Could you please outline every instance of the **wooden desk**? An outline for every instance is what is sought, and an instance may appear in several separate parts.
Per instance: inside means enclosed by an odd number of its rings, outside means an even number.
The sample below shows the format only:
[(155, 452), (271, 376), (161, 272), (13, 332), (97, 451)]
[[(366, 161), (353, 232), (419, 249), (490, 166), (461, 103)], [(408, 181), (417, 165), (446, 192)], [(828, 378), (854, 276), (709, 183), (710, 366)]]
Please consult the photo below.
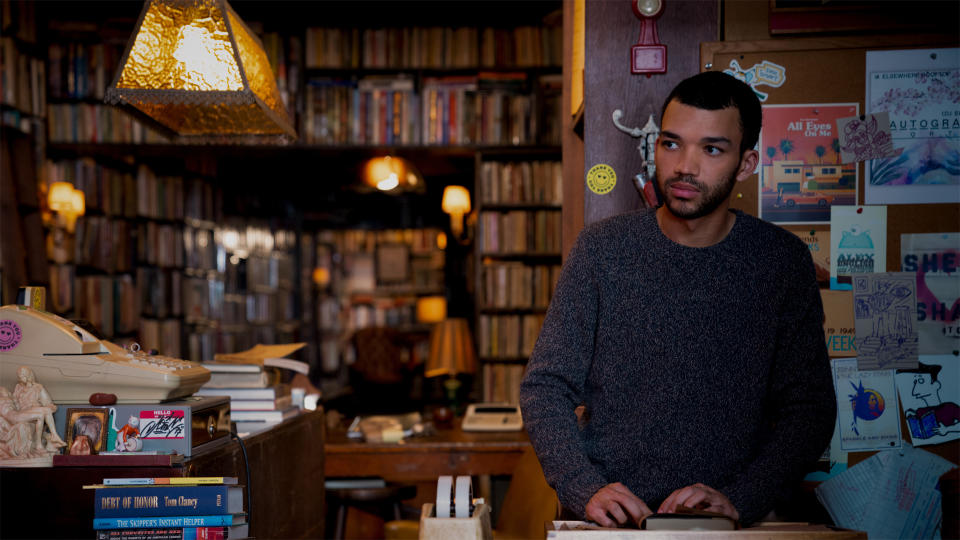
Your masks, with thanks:
[[(458, 419), (453, 428), (439, 429), (433, 436), (413, 437), (397, 443), (370, 443), (347, 438), (345, 425), (327, 431), (325, 447), (325, 478), (376, 476), (388, 481), (415, 484), (417, 488), (416, 498), (405, 502), (405, 506), (419, 510), (425, 502), (435, 503), (437, 478), (442, 475), (466, 475), (478, 477), (474, 487), (477, 496), (483, 497), (495, 507), (491, 476), (511, 476), (518, 461), (530, 444), (525, 431), (513, 432), (462, 432)], [(348, 538), (369, 538), (382, 537), (382, 523), (376, 515), (359, 513), (357, 521), (348, 520)]]
[(510, 475), (523, 452), (531, 445), (525, 432), (464, 432), (459, 429), (459, 419), (453, 428), (437, 430), (435, 435), (420, 437), (412, 437), (397, 443), (370, 443), (347, 438), (345, 428), (328, 430), (325, 445), (325, 474), (326, 478), (337, 477), (379, 476), (388, 481), (403, 482), (432, 482), (435, 486), (438, 475)]
[[(93, 523), (94, 491), (81, 489), (83, 485), (102, 483), (104, 477), (237, 476), (243, 484), (246, 479), (244, 455), (238, 442), (232, 440), (223, 445), (184, 460), (181, 464), (167, 467), (91, 466), (35, 468), (0, 468), (0, 538), (94, 538)], [(266, 431), (254, 434), (243, 439), (250, 468), (253, 503), (250, 535), (259, 538), (322, 538), (324, 529), (323, 451), (324, 414), (319, 410), (302, 414)], [(245, 493), (245, 509), (251, 509)]]

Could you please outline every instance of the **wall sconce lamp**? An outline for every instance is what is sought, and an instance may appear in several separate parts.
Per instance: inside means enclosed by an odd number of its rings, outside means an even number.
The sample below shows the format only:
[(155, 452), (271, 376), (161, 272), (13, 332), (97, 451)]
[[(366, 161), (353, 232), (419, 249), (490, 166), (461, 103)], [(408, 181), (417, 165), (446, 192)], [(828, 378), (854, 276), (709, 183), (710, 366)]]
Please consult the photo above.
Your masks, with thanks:
[(369, 188), (374, 188), (380, 191), (394, 194), (402, 192), (414, 192), (421, 193), (425, 192), (426, 186), (422, 176), (418, 169), (407, 159), (397, 156), (387, 156), (374, 157), (366, 161), (362, 168), (362, 184)]
[(189, 136), (232, 135), (284, 135), (296, 139), (296, 134), (280, 96), (267, 56), (260, 41), (236, 14), (225, 0), (147, 0), (121, 62), (113, 84), (106, 91), (106, 102), (113, 104), (127, 103), (177, 134)]
[(60, 217), (64, 220), (65, 229), (72, 233), (75, 229), (75, 225), (77, 217), (85, 213), (85, 197), (83, 192), (74, 188), (72, 184), (68, 182), (54, 182), (50, 187), (48, 194), (48, 204), (51, 210), (56, 211)]
[(446, 213), (450, 214), (451, 226), (451, 231), (454, 237), (459, 240), (463, 236), (464, 224), (464, 215), (468, 214), (471, 210), (470, 193), (465, 187), (456, 185), (445, 186), (442, 199), (442, 210)]

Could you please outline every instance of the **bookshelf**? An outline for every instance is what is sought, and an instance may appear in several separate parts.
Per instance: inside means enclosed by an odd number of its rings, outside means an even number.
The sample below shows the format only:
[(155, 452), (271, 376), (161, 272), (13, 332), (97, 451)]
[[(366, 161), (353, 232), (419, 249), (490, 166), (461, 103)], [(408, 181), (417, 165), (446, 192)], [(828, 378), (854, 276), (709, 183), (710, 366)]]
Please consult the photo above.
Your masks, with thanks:
[[(352, 358), (348, 336), (362, 326), (385, 325), (425, 335), (430, 329), (415, 323), (415, 301), (423, 295), (442, 295), (466, 288), (465, 309), (473, 313), (475, 266), (472, 256), (456, 263), (470, 274), (453, 276), (445, 270), (450, 255), (436, 248), (435, 237), (448, 220), (438, 207), (443, 184), (455, 183), (473, 187), (480, 153), (512, 151), (559, 154), (561, 39), (559, 2), (517, 2), (507, 18), (484, 2), (465, 2), (449, 9), (404, 7), (388, 2), (325, 2), (321, 7), (297, 2), (245, 3), (233, 6), (262, 40), (300, 139), (284, 144), (191, 143), (173, 139), (126, 110), (105, 105), (102, 100), (142, 6), (93, 1), (82, 7), (70, 2), (35, 3), (0, 0), (6, 8), (30, 5), (37, 23), (36, 40), (24, 49), (40, 62), (43, 115), (35, 122), (40, 132), (30, 147), (39, 159), (36, 175), (37, 211), (48, 219), (39, 230), (51, 243), (43, 259), (51, 268), (26, 281), (49, 286), (50, 309), (64, 316), (90, 319), (109, 339), (139, 341), (144, 348), (196, 360), (263, 342), (306, 340), (305, 358), (335, 390)], [(348, 185), (363, 159), (388, 152), (411, 158), (428, 180), (428, 192), (419, 199), (351, 193)], [(56, 180), (68, 180), (87, 195), (87, 212), (72, 235), (55, 229), (44, 206), (45, 189)], [(404, 280), (379, 283), (375, 270), (380, 246), (406, 246), (408, 266)], [(533, 255), (524, 250), (496, 255), (498, 259), (553, 264), (558, 248)], [(557, 212), (547, 207), (512, 208), (530, 214), (531, 223)], [(359, 287), (371, 263), (375, 266), (373, 287)], [(327, 268), (327, 281), (321, 286), (315, 278), (317, 268)], [(321, 21), (334, 21), (337, 28), (323, 28)]]
[(476, 238), (477, 270), (476, 330), (478, 355), (481, 361), (482, 393), (484, 401), (518, 403), (520, 381), (526, 361), (532, 352), (560, 271), (561, 243), (562, 168), (559, 151), (546, 148), (537, 151), (491, 151), (478, 153), (476, 187), (478, 214)]

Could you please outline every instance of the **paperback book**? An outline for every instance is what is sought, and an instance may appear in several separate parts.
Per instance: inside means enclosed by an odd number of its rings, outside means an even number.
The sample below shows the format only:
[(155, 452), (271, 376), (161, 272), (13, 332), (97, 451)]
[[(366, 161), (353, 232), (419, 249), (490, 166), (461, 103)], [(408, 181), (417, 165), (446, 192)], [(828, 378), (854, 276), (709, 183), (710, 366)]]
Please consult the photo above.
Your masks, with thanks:
[(96, 530), (96, 540), (223, 540), (235, 538), (243, 538), (248, 536), (248, 524), (229, 526), (183, 527), (111, 529)]
[(245, 523), (246, 517), (242, 514), (224, 514), (222, 515), (175, 516), (143, 517), (94, 517), (93, 522), (93, 530), (159, 528), (176, 528), (220, 526), (231, 526)]
[(201, 516), (239, 513), (243, 511), (243, 487), (239, 485), (159, 485), (144, 485), (105, 487), (96, 488), (94, 499), (94, 517), (99, 518), (182, 516)]

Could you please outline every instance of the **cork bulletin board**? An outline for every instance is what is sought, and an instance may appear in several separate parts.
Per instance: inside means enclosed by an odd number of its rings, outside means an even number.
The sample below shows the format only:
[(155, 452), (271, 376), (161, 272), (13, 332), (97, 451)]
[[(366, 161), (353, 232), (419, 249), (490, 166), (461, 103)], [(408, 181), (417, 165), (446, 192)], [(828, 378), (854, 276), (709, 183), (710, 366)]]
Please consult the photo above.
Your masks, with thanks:
[[(703, 42), (700, 48), (702, 70), (723, 71), (734, 59), (743, 69), (766, 61), (784, 67), (785, 79), (780, 87), (760, 86), (757, 89), (769, 94), (764, 104), (858, 103), (860, 112), (864, 113), (865, 71), (865, 57), (868, 50), (944, 47), (957, 47), (957, 35), (893, 35), (881, 37), (825, 37), (751, 41)], [(900, 235), (905, 233), (954, 232), (960, 230), (960, 204), (918, 204), (896, 205), (887, 205), (888, 218), (887, 271), (899, 271)], [(758, 174), (737, 185), (731, 206), (758, 216)], [(864, 172), (862, 162), (858, 167), (857, 204), (864, 204)], [(829, 231), (828, 225), (806, 225), (810, 230)]]
[[(702, 70), (725, 70), (734, 59), (743, 69), (768, 61), (784, 68), (785, 78), (779, 87), (757, 86), (769, 96), (763, 104), (803, 104), (858, 103), (860, 114), (864, 113), (865, 73), (866, 50), (954, 47), (960, 42), (957, 35), (927, 35), (920, 36), (897, 35), (880, 37), (826, 37), (729, 42), (703, 42), (700, 49)], [(900, 235), (908, 233), (960, 232), (960, 204), (888, 204), (887, 209), (887, 271), (900, 271)], [(753, 215), (758, 215), (759, 175), (755, 174), (747, 180), (738, 184), (731, 205)], [(956, 463), (960, 454), (960, 441), (951, 441), (943, 444), (923, 447)], [(859, 163), (856, 204), (864, 204), (864, 165)], [(829, 224), (786, 226), (789, 230), (800, 227), (829, 235)], [(848, 457), (851, 466), (864, 459), (874, 452), (851, 452)], [(761, 161), (766, 158), (761, 147)], [(901, 431), (909, 434), (905, 424)]]

